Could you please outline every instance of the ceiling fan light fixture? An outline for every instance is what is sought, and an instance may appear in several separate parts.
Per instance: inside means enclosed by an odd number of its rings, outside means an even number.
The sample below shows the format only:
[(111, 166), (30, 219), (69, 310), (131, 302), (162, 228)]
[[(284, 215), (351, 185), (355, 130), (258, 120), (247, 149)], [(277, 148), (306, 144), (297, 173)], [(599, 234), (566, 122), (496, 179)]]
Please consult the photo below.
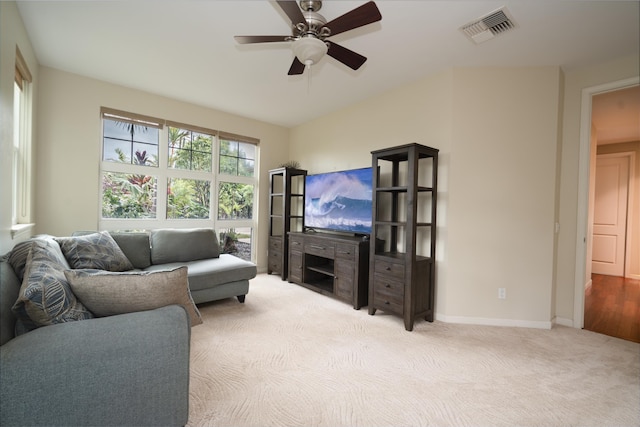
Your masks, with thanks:
[(328, 48), (325, 42), (319, 39), (312, 37), (303, 37), (293, 41), (292, 48), (294, 54), (298, 59), (299, 61), (308, 66), (315, 64), (327, 53)]

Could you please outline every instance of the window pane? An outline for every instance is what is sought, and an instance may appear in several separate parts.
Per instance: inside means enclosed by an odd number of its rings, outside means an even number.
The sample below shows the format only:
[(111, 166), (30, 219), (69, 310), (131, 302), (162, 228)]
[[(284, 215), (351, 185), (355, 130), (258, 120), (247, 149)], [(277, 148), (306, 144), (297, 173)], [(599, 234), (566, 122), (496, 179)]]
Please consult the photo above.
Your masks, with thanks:
[(220, 152), (221, 155), (227, 155), (235, 157), (239, 156), (238, 155), (238, 142), (221, 139)]
[(256, 146), (254, 144), (244, 143), (240, 143), (239, 148), (239, 157), (246, 159), (256, 160), (255, 159), (255, 150)]
[(219, 186), (218, 203), (218, 219), (251, 219), (253, 211), (253, 200), (254, 186), (249, 184), (245, 184), (225, 182), (221, 182)]
[(220, 243), (221, 252), (224, 253), (232, 254), (248, 261), (251, 261), (252, 245), (252, 239), (253, 231), (251, 227), (238, 227), (236, 228), (219, 229), (218, 232)]
[(220, 158), (220, 173), (232, 175), (238, 175), (237, 170), (238, 172), (238, 158), (236, 157), (225, 156), (221, 155)]
[(169, 127), (169, 145), (168, 164), (170, 168), (179, 169), (211, 172), (212, 156), (213, 136), (177, 128)]
[(256, 146), (252, 144), (226, 140), (221, 140), (220, 145), (220, 164), (219, 173), (237, 176), (254, 177), (255, 158)]
[(156, 145), (143, 144), (139, 143), (134, 143), (133, 145), (134, 151), (133, 164), (147, 166), (157, 166), (158, 150), (158, 146)]
[(210, 217), (210, 200), (211, 182), (204, 180), (182, 179), (177, 178), (168, 180), (167, 219), (206, 219)]
[(157, 128), (138, 125), (116, 120), (103, 119), (103, 160), (106, 161), (151, 166), (157, 166), (158, 143), (159, 139), (159, 131)]
[(254, 161), (252, 160), (241, 159), (239, 160), (238, 171), (238, 176), (253, 177), (254, 175)]
[(106, 161), (124, 163), (131, 163), (131, 143), (127, 141), (118, 140), (105, 137), (103, 147), (103, 160)]
[(102, 188), (103, 192), (102, 201), (102, 218), (156, 218), (156, 212), (157, 179), (152, 176), (140, 174), (131, 174), (104, 172), (102, 178)]

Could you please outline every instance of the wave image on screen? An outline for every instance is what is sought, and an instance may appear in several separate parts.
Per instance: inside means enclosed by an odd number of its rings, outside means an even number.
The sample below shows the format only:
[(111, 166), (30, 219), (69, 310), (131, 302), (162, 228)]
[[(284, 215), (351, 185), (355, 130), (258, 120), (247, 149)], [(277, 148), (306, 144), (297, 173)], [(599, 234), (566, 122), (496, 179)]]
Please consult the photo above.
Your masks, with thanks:
[(324, 229), (362, 234), (370, 234), (372, 219), (372, 168), (363, 168), (344, 171), (308, 175), (305, 180), (305, 210), (304, 221), (306, 227)]

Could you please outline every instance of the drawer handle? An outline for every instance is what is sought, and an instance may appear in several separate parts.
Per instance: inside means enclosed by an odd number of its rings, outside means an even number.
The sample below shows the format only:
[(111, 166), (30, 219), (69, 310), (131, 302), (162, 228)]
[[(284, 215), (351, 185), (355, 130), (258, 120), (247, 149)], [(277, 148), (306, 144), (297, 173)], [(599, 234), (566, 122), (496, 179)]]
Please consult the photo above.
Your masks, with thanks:
[(389, 284), (385, 284), (386, 289), (387, 288), (391, 288), (391, 285)]
[(344, 251), (338, 251), (339, 254), (345, 254), (350, 255), (351, 253), (352, 252)]
[(390, 302), (389, 301), (385, 301), (384, 305), (385, 304), (386, 305), (390, 305)]
[(391, 269), (391, 267), (387, 266), (386, 269), (388, 271), (392, 270)]
[(310, 245), (308, 245), (312, 248), (320, 250), (325, 250), (325, 247), (317, 245), (312, 245), (314, 244)]

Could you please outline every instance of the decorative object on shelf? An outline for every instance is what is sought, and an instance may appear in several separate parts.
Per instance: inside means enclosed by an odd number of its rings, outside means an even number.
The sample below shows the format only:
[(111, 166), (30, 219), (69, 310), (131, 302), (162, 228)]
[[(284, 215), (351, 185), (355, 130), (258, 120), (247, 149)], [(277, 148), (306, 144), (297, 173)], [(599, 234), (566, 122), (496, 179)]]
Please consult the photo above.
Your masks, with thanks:
[(291, 167), (281, 167), (269, 171), (269, 230), (268, 253), (268, 274), (281, 274), (282, 280), (286, 280), (288, 271), (288, 253), (289, 243), (288, 232), (293, 231), (303, 231), (305, 180), (308, 171)]
[(278, 168), (285, 168), (300, 169), (300, 164), (299, 162), (294, 160), (289, 160), (291, 161), (284, 162), (279, 165), (278, 164)]
[(431, 323), (434, 317), (437, 183), (438, 149), (413, 143), (372, 152), (373, 182), (373, 216), (370, 255), (369, 315), (374, 315), (377, 309), (403, 316), (406, 330), (412, 331), (416, 317), (423, 317)]
[(322, 8), (322, 1), (316, 0), (303, 0), (299, 2), (300, 6), (294, 1), (281, 0), (276, 2), (292, 22), (292, 35), (254, 36), (234, 36), (235, 40), (241, 44), (280, 42), (292, 42), (292, 49), (295, 55), (293, 62), (288, 72), (289, 75), (298, 75), (303, 73), (305, 68), (317, 63), (327, 54), (354, 70), (358, 69), (366, 62), (367, 58), (336, 43), (327, 39), (332, 36), (382, 20), (380, 12), (374, 2), (370, 1), (352, 10), (329, 22), (317, 12)]

